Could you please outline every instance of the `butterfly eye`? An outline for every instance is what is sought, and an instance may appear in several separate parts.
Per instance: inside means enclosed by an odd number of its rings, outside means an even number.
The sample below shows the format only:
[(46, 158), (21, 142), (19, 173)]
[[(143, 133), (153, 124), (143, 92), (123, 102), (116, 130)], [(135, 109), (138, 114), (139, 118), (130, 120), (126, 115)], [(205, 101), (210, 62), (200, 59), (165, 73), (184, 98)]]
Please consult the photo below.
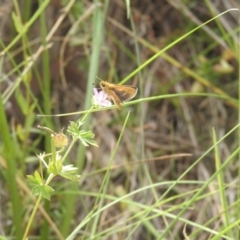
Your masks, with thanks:
[(101, 87), (105, 87), (105, 84), (104, 83), (100, 84), (103, 86)]

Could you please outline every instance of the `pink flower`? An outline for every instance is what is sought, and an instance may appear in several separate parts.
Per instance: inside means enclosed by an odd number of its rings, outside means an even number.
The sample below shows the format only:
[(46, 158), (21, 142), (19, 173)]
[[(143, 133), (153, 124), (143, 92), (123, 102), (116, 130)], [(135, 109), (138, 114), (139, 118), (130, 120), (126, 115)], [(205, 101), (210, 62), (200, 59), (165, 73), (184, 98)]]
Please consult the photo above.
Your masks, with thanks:
[(105, 94), (102, 90), (98, 92), (97, 88), (93, 88), (94, 93), (93, 98), (93, 102), (92, 100), (93, 105), (102, 107), (108, 107), (112, 105), (111, 101), (108, 100), (108, 98), (107, 94)]

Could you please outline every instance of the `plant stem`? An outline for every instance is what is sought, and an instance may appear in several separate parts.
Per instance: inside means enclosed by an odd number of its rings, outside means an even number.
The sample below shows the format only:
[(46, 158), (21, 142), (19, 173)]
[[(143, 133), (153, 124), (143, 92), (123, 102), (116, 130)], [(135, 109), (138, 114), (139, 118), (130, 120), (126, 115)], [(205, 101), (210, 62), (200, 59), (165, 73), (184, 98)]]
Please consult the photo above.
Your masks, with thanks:
[(33, 221), (33, 219), (40, 204), (42, 198), (42, 194), (41, 193), (38, 197), (37, 201), (35, 205), (32, 213), (28, 222), (28, 225), (27, 226), (23, 237), (22, 240), (26, 240), (27, 238), (28, 233), (31, 225)]

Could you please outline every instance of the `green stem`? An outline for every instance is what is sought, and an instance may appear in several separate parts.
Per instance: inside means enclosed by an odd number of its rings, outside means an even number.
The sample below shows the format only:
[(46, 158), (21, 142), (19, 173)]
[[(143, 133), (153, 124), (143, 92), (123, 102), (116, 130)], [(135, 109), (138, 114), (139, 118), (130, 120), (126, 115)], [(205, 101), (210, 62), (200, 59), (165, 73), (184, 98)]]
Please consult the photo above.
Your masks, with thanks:
[(16, 179), (16, 175), (17, 170), (16, 165), (16, 159), (13, 142), (11, 138), (11, 134), (8, 123), (5, 110), (3, 104), (1, 92), (0, 90), (0, 132), (1, 140), (3, 144), (1, 151), (2, 157), (6, 159), (7, 167), (7, 180), (9, 193), (11, 201), (13, 220), (13, 225), (15, 229), (16, 233), (16, 239), (20, 239), (22, 235), (22, 228), (21, 224), (22, 222), (22, 218), (20, 209), (22, 209), (21, 203), (21, 199), (19, 195)]
[(22, 240), (26, 240), (27, 238), (28, 233), (30, 229), (31, 225), (33, 221), (33, 219), (40, 204), (42, 198), (42, 194), (41, 193), (38, 197), (37, 201), (35, 205), (32, 213), (28, 222), (28, 225), (27, 226), (23, 237)]
[[(37, 210), (39, 206), (42, 199), (42, 194), (39, 194), (39, 195), (33, 210), (28, 222), (28, 225), (27, 226), (23, 237), (22, 240), (26, 240), (27, 238), (27, 236), (34, 218)], [(54, 177), (53, 173), (52, 175), (51, 173), (48, 177), (47, 182), (46, 180), (45, 186), (49, 185), (49, 184)]]

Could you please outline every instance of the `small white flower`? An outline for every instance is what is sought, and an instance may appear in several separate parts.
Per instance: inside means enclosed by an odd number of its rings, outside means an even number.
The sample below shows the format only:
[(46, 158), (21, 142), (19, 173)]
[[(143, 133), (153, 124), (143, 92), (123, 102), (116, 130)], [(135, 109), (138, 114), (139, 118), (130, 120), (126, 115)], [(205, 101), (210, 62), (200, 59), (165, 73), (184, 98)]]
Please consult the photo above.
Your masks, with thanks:
[(62, 171), (63, 172), (76, 172), (78, 168), (73, 166), (72, 164), (68, 165), (63, 166)]
[(93, 97), (93, 101), (92, 101), (94, 106), (107, 107), (111, 106), (112, 105), (111, 101), (108, 100), (108, 98), (107, 94), (105, 94), (102, 90), (98, 92), (97, 88), (93, 88), (94, 93)]

